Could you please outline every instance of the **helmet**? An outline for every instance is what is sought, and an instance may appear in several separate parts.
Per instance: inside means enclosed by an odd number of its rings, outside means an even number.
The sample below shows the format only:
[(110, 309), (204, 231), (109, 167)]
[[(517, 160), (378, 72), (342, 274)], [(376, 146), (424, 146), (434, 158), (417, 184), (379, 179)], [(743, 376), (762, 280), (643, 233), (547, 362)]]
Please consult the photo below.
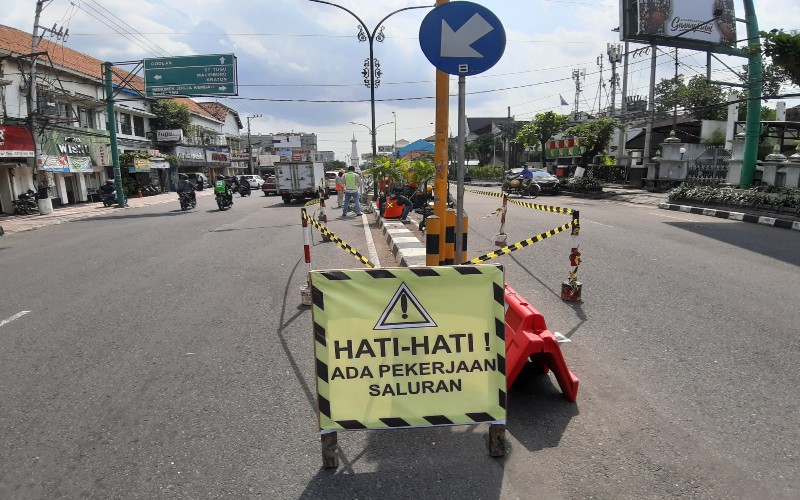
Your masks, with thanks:
[(184, 174), (180, 174), (179, 173), (178, 178), (182, 180), (186, 180), (188, 179), (188, 175)]
[(345, 173), (345, 170), (344, 169), (340, 169), (338, 172), (338, 173), (343, 174)]
[(217, 181), (224, 180), (224, 177), (221, 175), (217, 175), (216, 178)]
[(104, 182), (107, 184), (113, 184), (114, 181), (112, 179), (108, 179)]

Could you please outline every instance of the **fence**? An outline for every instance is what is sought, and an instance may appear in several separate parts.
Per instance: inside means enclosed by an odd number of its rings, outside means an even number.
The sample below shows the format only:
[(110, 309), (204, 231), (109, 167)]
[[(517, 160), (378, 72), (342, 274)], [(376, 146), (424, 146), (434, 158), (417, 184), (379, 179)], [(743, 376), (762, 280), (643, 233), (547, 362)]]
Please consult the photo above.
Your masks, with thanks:
[(731, 153), (722, 147), (709, 147), (691, 163), (688, 165), (686, 181), (691, 184), (712, 185), (717, 185), (726, 182), (728, 175), (729, 166), (729, 161), (732, 157)]

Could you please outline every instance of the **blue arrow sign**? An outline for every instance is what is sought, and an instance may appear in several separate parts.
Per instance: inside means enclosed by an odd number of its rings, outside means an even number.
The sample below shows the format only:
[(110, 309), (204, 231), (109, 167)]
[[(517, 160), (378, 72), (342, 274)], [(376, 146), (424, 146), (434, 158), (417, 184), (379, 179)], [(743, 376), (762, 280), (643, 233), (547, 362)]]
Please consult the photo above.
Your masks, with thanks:
[(505, 31), (499, 19), (490, 11), (481, 5), (464, 1), (456, 1), (443, 4), (434, 9), (424, 18), (419, 31), (420, 47), (427, 58), (437, 69), (453, 75), (466, 76), (478, 74), (488, 70), (498, 62), (504, 51), (506, 43)]

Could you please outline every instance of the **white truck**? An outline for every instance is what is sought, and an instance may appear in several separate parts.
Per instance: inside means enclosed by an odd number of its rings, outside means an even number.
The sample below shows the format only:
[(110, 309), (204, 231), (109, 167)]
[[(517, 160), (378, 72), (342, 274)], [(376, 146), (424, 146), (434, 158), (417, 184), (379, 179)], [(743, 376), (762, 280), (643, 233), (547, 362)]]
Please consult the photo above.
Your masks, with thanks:
[(320, 189), (325, 190), (325, 174), (323, 162), (292, 161), (276, 162), (274, 166), (278, 193), (286, 204), (294, 200), (303, 200), (319, 197)]

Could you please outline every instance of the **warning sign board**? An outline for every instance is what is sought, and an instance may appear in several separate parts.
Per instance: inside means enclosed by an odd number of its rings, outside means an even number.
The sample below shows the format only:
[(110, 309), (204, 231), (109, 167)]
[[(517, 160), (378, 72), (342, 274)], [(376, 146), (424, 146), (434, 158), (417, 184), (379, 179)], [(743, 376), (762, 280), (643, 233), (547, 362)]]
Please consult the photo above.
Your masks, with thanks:
[(353, 429), (376, 429), (483, 423), (504, 423), (506, 416), (504, 278), (502, 265), (466, 266), (317, 271), (311, 273), (319, 422), (321, 431)]

